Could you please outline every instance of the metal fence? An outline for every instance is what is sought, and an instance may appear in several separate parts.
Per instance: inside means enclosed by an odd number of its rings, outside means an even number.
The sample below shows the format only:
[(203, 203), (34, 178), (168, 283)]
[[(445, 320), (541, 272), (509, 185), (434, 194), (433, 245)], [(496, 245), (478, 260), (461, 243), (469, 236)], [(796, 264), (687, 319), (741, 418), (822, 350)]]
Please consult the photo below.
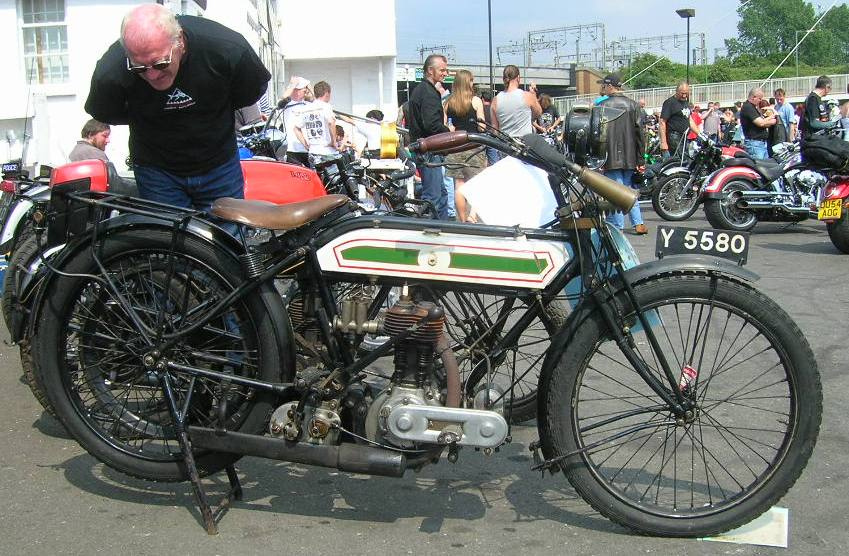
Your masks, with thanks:
[[(709, 101), (714, 102), (718, 101), (724, 107), (747, 98), (749, 90), (754, 87), (762, 86), (768, 98), (775, 89), (781, 88), (785, 90), (788, 101), (794, 102), (807, 96), (814, 87), (817, 76), (805, 76), (807, 77), (771, 79), (765, 83), (761, 80), (753, 80), (706, 84), (691, 84), (690, 103), (704, 105)], [(623, 91), (625, 95), (635, 99), (644, 98), (647, 109), (659, 109), (665, 99), (674, 94), (675, 86), (660, 88), (628, 90)], [(565, 115), (574, 105), (591, 104), (598, 94), (567, 97), (558, 97), (553, 100), (560, 113)], [(849, 74), (830, 75), (832, 82), (832, 88), (837, 98), (846, 97)]]

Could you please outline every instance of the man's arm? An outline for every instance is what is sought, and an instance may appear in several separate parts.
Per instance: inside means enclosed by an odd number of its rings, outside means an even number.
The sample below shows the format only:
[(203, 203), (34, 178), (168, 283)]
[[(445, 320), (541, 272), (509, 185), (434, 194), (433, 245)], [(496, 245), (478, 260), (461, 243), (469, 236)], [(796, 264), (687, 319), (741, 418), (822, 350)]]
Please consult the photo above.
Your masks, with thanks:
[(126, 73), (126, 69), (116, 65), (116, 53), (115, 49), (120, 47), (115, 42), (97, 63), (91, 81), (89, 94), (85, 103), (85, 111), (96, 120), (113, 125), (125, 125), (129, 123), (129, 117), (126, 94), (118, 78)]
[(638, 158), (637, 163), (637, 167), (642, 166), (645, 162), (644, 156), (645, 150), (645, 137), (643, 127), (640, 122), (639, 106), (637, 106), (637, 110), (634, 110), (634, 114), (633, 127), (636, 150)]
[(525, 91), (525, 100), (526, 104), (530, 107), (532, 114), (532, 122), (541, 115), (542, 111), (541, 107), (535, 93), (535, 87), (533, 87), (532, 91)]
[(660, 143), (661, 151), (668, 151), (669, 149), (667, 135), (667, 124), (665, 119), (662, 116), (659, 120), (659, 131)]
[(231, 100), (235, 108), (249, 105), (257, 102), (267, 89), (271, 75), (247, 41), (243, 39), (244, 43), (242, 55), (235, 66), (231, 80)]
[[(425, 136), (429, 136), (449, 131), (448, 127), (444, 124), (444, 111), (442, 106), (441, 99), (432, 97), (434, 95), (425, 95), (422, 102), (421, 111), (423, 129)], [(425, 86), (424, 83), (418, 86)]]
[(329, 146), (334, 149), (338, 149), (338, 144), (336, 138), (336, 119), (332, 111), (333, 110), (328, 110), (326, 121), (329, 129), (330, 141)]
[(490, 107), (490, 119), (491, 117), (490, 125), (496, 130), (500, 130), (500, 126), (498, 121), (496, 111), (497, 113), (497, 98), (493, 98)]

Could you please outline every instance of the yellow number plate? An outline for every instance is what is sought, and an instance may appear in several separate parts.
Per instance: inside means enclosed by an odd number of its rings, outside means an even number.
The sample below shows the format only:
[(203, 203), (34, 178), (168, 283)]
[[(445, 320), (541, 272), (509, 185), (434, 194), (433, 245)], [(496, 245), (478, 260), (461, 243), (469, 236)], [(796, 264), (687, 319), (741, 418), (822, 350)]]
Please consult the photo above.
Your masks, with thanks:
[(842, 199), (830, 199), (824, 201), (820, 206), (818, 212), (818, 220), (835, 220), (840, 219), (842, 212)]

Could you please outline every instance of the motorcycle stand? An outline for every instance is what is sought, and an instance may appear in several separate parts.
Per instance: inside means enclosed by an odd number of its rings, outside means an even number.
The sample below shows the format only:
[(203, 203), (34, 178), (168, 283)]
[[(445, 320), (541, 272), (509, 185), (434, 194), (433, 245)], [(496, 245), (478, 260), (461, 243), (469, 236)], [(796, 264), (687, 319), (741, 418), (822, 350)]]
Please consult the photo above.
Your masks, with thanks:
[[(208, 535), (218, 535), (217, 523), (230, 506), (233, 500), (241, 500), (243, 496), (242, 488), (237, 474), (234, 465), (229, 465), (225, 468), (230, 488), (215, 508), (210, 505), (207, 494), (203, 488), (192, 451), (192, 445), (187, 432), (185, 423), (195, 379), (189, 387), (184, 412), (179, 410), (173, 391), (170, 377), (167, 373), (163, 373), (160, 378), (171, 415), (174, 421), (176, 435), (183, 457), (183, 461), (190, 480), (198, 508)], [(222, 418), (226, 412), (226, 404), (222, 404), (219, 413)], [(216, 430), (223, 430), (222, 420)]]

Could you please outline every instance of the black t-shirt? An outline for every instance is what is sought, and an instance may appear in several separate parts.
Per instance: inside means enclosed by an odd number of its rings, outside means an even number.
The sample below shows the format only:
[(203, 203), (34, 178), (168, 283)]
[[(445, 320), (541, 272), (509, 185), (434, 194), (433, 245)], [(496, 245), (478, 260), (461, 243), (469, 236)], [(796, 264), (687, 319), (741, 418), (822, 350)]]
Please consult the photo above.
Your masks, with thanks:
[(827, 105), (823, 102), (821, 97), (812, 91), (806, 100), (803, 118), (803, 134), (806, 135), (825, 128), (830, 121), (830, 113)]
[(661, 118), (666, 121), (667, 129), (678, 133), (683, 133), (689, 129), (689, 120), (691, 112), (689, 102), (680, 100), (677, 97), (673, 96), (666, 99), (662, 105)]
[(537, 120), (537, 123), (544, 128), (548, 128), (560, 117), (559, 113), (554, 105), (550, 105), (547, 109), (543, 110)]
[(174, 84), (167, 91), (157, 91), (141, 78), (126, 70), (126, 53), (117, 41), (108, 49), (95, 68), (85, 109), (95, 119), (112, 124), (130, 124), (129, 148), (134, 164), (154, 166), (181, 176), (203, 175), (236, 156), (235, 132), (233, 128), (234, 110), (256, 103), (266, 90), (270, 74), (252, 48), (241, 34), (208, 19), (190, 16), (178, 16), (185, 37), (186, 53), (181, 62)]
[(747, 101), (744, 102), (740, 111), (740, 123), (743, 129), (743, 134), (746, 139), (767, 141), (769, 137), (769, 129), (757, 126), (753, 121), (757, 118), (762, 117), (761, 111), (751, 103)]

